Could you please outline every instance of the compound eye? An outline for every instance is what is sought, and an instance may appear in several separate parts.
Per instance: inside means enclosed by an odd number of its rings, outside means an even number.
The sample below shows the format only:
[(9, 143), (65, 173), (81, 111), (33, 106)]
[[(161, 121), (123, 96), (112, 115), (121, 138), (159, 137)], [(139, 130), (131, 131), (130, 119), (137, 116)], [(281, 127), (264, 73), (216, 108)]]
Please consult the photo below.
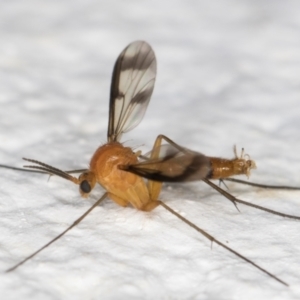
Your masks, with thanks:
[(91, 187), (88, 181), (87, 180), (83, 180), (80, 185), (80, 188), (82, 192), (87, 194), (91, 192)]

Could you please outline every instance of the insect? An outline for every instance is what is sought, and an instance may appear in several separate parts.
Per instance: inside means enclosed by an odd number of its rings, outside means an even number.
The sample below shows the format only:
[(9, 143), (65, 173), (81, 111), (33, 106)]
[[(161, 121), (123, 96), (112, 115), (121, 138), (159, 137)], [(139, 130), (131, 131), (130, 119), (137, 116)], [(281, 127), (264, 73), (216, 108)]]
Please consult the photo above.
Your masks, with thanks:
[[(7, 272), (13, 271), (64, 235), (82, 220), (107, 197), (119, 205), (125, 207), (129, 205), (141, 211), (151, 211), (160, 205), (171, 213), (203, 235), (208, 239), (226, 249), (282, 284), (287, 285), (284, 281), (264, 269), (252, 261), (221, 242), (176, 212), (170, 207), (159, 199), (163, 182), (184, 182), (202, 180), (223, 195), (237, 207), (237, 202), (246, 205), (285, 217), (300, 219), (300, 217), (284, 214), (240, 200), (210, 181), (212, 179), (227, 180), (236, 180), (227, 177), (235, 175), (244, 175), (249, 176), (251, 170), (256, 168), (255, 162), (245, 155), (243, 148), (240, 156), (234, 147), (235, 158), (231, 159), (225, 159), (207, 156), (180, 146), (164, 135), (160, 135), (156, 138), (152, 151), (147, 155), (142, 155), (141, 151), (134, 152), (131, 148), (125, 146), (120, 142), (122, 135), (136, 127), (142, 120), (151, 97), (154, 86), (156, 74), (156, 59), (153, 50), (146, 42), (137, 41), (128, 45), (120, 54), (115, 64), (113, 71), (110, 95), (108, 133), (107, 131), (107, 144), (100, 146), (92, 156), (88, 170), (83, 170), (79, 178), (71, 175), (72, 171), (64, 171), (36, 160), (24, 158), (24, 160), (33, 164), (26, 167), (35, 171), (58, 176), (68, 180), (79, 186), (79, 190), (82, 197), (88, 197), (98, 182), (106, 191), (95, 204), (63, 232), (32, 254), (11, 268)], [(7, 167), (13, 169), (19, 168)]]

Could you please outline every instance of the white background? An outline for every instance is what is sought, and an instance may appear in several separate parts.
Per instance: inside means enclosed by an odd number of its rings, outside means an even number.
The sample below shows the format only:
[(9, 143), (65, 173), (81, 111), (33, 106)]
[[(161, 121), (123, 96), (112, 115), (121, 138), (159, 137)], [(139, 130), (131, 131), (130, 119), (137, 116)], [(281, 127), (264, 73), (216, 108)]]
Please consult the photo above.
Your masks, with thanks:
[[(190, 1), (96, 1), (20, 0), (0, 1), (0, 163), (19, 167), (23, 165), (22, 157), (34, 158), (65, 170), (87, 167), (91, 156), (97, 147), (106, 141), (110, 81), (113, 65), (118, 55), (128, 43), (140, 39), (148, 41), (156, 53), (158, 64), (158, 74), (154, 93), (147, 112), (141, 124), (122, 138), (128, 145), (149, 151), (157, 134), (163, 133), (180, 144), (208, 155), (232, 158), (234, 144), (245, 149), (257, 163), (258, 169), (252, 172), (251, 180), (262, 183), (300, 185), (300, 117), (300, 1)], [(145, 213), (129, 208), (120, 208), (108, 199), (67, 235), (12, 273), (3, 272), (40, 247), (62, 231), (93, 204), (103, 192), (99, 186), (88, 200), (81, 199), (76, 186), (63, 179), (19, 172), (1, 169), (0, 192), (0, 299), (158, 299), (300, 299), (300, 222), (282, 218), (240, 205), (240, 213), (224, 198), (203, 183), (166, 185), (161, 197), (168, 205), (222, 241), (290, 284), (288, 289), (218, 246), (210, 242), (160, 207), (150, 213)], [(300, 215), (300, 192), (272, 191), (230, 184), (230, 192), (242, 199), (287, 213)]]

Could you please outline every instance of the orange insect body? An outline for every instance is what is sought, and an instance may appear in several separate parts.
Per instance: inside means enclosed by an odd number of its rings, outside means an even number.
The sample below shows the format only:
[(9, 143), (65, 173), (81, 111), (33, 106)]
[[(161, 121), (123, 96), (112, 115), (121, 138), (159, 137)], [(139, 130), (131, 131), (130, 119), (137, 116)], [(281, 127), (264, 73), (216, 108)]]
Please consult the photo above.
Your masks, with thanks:
[(128, 147), (124, 147), (120, 142), (110, 142), (98, 148), (91, 159), (90, 166), (90, 170), (88, 173), (93, 172), (97, 182), (108, 192), (108, 196), (119, 205), (126, 206), (130, 203), (134, 207), (138, 209), (143, 209), (150, 199), (148, 188), (143, 178), (137, 175), (122, 170), (117, 167), (120, 165), (128, 165), (137, 163), (138, 161), (137, 155)]

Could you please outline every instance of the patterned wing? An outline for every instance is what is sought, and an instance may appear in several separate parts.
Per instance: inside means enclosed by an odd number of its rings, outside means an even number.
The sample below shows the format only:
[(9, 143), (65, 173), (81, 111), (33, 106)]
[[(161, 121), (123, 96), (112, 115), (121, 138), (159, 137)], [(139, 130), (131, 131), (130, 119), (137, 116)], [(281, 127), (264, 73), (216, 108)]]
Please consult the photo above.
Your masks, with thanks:
[(179, 146), (175, 147), (169, 144), (160, 146), (159, 153), (159, 158), (151, 159), (143, 156), (143, 161), (136, 164), (130, 165), (118, 166), (123, 170), (125, 170), (151, 180), (163, 182), (184, 182), (201, 180), (207, 177), (212, 169), (208, 157), (202, 154)]
[(129, 131), (138, 125), (142, 119), (144, 115), (154, 88), (156, 73), (156, 60), (155, 55), (150, 45), (143, 41), (137, 41), (128, 45), (119, 56), (115, 64), (112, 77), (110, 98), (109, 121), (107, 137), (108, 135), (108, 142), (115, 141), (120, 141), (122, 133)]

